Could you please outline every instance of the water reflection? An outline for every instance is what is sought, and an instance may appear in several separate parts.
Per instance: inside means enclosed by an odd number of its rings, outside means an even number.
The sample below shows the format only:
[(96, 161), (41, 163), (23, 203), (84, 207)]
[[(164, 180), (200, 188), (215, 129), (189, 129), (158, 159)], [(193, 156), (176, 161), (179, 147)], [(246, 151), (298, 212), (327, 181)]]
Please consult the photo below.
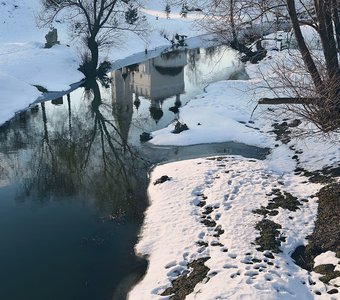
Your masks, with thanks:
[[(49, 103), (42, 103), (33, 107), (28, 111), (19, 114), (9, 123), (0, 129), (1, 151), (7, 155), (7, 164), (15, 166), (11, 169), (12, 181), (20, 183), (21, 189), (17, 194), (17, 200), (31, 196), (41, 201), (46, 201), (52, 198), (80, 196), (93, 200), (101, 213), (117, 215), (118, 208), (128, 214), (132, 214), (137, 211), (136, 204), (131, 200), (140, 188), (138, 175), (143, 161), (137, 153), (135, 146), (139, 146), (139, 134), (144, 131), (150, 131), (165, 126), (178, 116), (181, 106), (187, 102), (197, 90), (201, 89), (210, 80), (211, 68), (218, 68), (213, 63), (222, 59), (223, 50), (211, 49), (202, 50), (199, 49), (166, 53), (144, 62), (113, 71), (110, 78), (111, 87), (101, 87), (95, 82), (81, 90), (53, 100)], [(219, 76), (226, 78), (230, 72), (224, 67), (216, 70)], [(229, 66), (234, 58), (231, 52), (226, 55)], [(12, 163), (15, 156), (16, 164)]]
[[(140, 190), (140, 179), (135, 171), (140, 167), (140, 161), (136, 151), (127, 144), (127, 137), (132, 114), (132, 103), (128, 106), (111, 108), (110, 104), (102, 101), (101, 92), (97, 82), (93, 82), (91, 86), (86, 87), (83, 102), (89, 106), (84, 116), (72, 112), (70, 95), (66, 101), (68, 110), (62, 124), (46, 113), (45, 103), (40, 103), (40, 117), (41, 127), (35, 127), (35, 133), (30, 132), (29, 137), (32, 150), (30, 159), (24, 163), (28, 168), (21, 175), (23, 186), (23, 192), (19, 197), (24, 198), (30, 195), (34, 195), (36, 199), (43, 201), (52, 197), (59, 197), (80, 195), (95, 199), (96, 206), (102, 212), (116, 216), (121, 213), (128, 214), (135, 214), (137, 209), (131, 200)], [(110, 117), (111, 110), (115, 118)], [(20, 174), (21, 167), (16, 173)]]
[[(165, 99), (175, 95), (176, 97), (175, 107), (178, 109), (180, 101), (180, 95), (185, 91), (184, 72), (184, 68), (187, 63), (187, 51), (172, 51), (174, 52), (164, 53), (158, 57), (151, 59), (140, 64), (126, 67), (113, 71), (111, 75), (112, 98), (115, 112), (119, 111), (132, 112), (132, 102), (138, 108), (140, 104), (139, 96), (150, 99), (150, 104), (149, 111), (152, 118), (157, 123), (164, 115), (162, 105)], [(129, 114), (128, 119), (132, 119), (132, 114)]]
[[(103, 97), (98, 82), (94, 82), (83, 90), (81, 99), (73, 99), (73, 95), (68, 95), (53, 103), (42, 103), (25, 112), (21, 113), (1, 128), (0, 165), (0, 234), (2, 241), (0, 248), (0, 264), (4, 266), (0, 272), (0, 299), (17, 299), (27, 297), (31, 299), (105, 299), (110, 299), (121, 281), (135, 271), (134, 280), (138, 280), (145, 270), (146, 262), (135, 257), (132, 250), (137, 238), (137, 231), (141, 224), (143, 211), (146, 205), (145, 195), (146, 181), (146, 163), (127, 142), (128, 129), (124, 131), (124, 126), (129, 126), (128, 110), (117, 111), (112, 105), (112, 99)], [(44, 247), (34, 240), (41, 234), (41, 225), (50, 233), (44, 237)], [(33, 231), (26, 237), (30, 240), (29, 245), (21, 237), (28, 226)], [(58, 255), (55, 251), (62, 251), (63, 257), (58, 264), (54, 266), (54, 258)], [(25, 253), (14, 252), (11, 245), (17, 244), (19, 249), (25, 245)], [(40, 282), (42, 287), (37, 290), (31, 280)], [(18, 273), (22, 261), (29, 267)], [(18, 212), (26, 216), (21, 220), (16, 219)], [(45, 269), (43, 261), (49, 261), (50, 269)], [(18, 289), (14, 293), (14, 286), (26, 287), (22, 290)], [(73, 227), (65, 228), (67, 223), (72, 221)], [(41, 212), (48, 218), (42, 222)], [(24, 206), (13, 206), (13, 202), (19, 204)], [(7, 238), (7, 231), (13, 234)], [(27, 261), (23, 257), (31, 257)], [(17, 271), (9, 273), (9, 269)], [(34, 210), (29, 209), (33, 204)]]

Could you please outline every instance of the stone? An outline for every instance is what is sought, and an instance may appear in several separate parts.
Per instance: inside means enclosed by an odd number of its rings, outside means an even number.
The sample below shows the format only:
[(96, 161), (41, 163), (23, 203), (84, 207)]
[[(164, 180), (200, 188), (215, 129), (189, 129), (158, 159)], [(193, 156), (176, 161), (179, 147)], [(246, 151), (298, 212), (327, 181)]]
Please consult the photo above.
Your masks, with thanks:
[(169, 176), (165, 175), (163, 175), (154, 182), (154, 185), (161, 184), (167, 181), (171, 180), (171, 178)]
[(143, 132), (140, 136), (140, 140), (141, 142), (145, 142), (151, 140), (152, 138), (151, 134), (146, 132)]
[(52, 28), (45, 36), (46, 41), (45, 46), (45, 48), (50, 48), (57, 44), (60, 44), (59, 40), (58, 42), (58, 38), (57, 29), (56, 28)]
[(175, 125), (175, 129), (172, 131), (171, 132), (175, 134), (181, 133), (182, 131), (189, 130), (188, 126), (184, 123), (183, 124), (179, 122), (178, 121)]

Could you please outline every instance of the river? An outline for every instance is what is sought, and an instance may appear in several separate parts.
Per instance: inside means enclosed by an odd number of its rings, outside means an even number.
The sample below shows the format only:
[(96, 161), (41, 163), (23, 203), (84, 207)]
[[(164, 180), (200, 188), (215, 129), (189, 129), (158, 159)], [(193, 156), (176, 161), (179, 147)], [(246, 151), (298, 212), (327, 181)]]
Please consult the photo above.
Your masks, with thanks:
[(202, 91), (209, 82), (245, 76), (234, 51), (222, 46), (205, 49), (195, 49), (162, 54), (158, 57), (113, 71), (108, 81), (79, 88), (71, 93), (50, 101), (37, 104), (18, 114), (0, 128), (0, 299), (12, 300), (17, 299), (64, 299), (123, 299), (128, 288), (146, 272), (147, 261), (134, 255), (134, 250), (146, 205), (147, 172), (154, 163), (220, 153), (237, 154), (249, 157), (263, 158), (267, 150), (235, 143), (200, 145), (188, 147), (153, 147), (148, 143), (140, 143), (140, 134), (165, 127), (177, 117), (181, 107)]

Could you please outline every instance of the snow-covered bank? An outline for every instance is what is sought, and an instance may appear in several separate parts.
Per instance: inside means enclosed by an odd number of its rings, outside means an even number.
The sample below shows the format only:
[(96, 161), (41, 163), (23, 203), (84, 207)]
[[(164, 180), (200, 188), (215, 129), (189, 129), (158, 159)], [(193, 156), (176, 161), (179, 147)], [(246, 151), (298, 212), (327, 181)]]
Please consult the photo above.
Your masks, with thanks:
[(180, 110), (180, 121), (187, 124), (190, 129), (179, 134), (172, 134), (173, 124), (168, 127), (152, 133), (153, 138), (150, 142), (157, 145), (187, 145), (205, 143), (231, 141), (240, 142), (262, 147), (273, 146), (275, 139), (261, 130), (257, 127), (259, 122), (263, 123), (259, 114), (255, 114), (251, 121), (255, 123), (250, 123), (251, 112), (254, 108), (254, 102), (251, 101), (254, 97), (253, 93), (259, 94), (260, 92), (256, 83), (251, 81), (235, 80), (214, 83), (208, 86), (205, 93), (200, 95), (190, 102)]
[(50, 91), (59, 91), (68, 90), (71, 84), (79, 81), (83, 78), (83, 74), (77, 70), (79, 64), (79, 60), (75, 52), (71, 49), (63, 45), (57, 45), (50, 49), (45, 49), (42, 43), (28, 42), (26, 43), (14, 43), (0, 44), (0, 67), (2, 75), (1, 78), (1, 88), (0, 92), (1, 110), (0, 125), (9, 118), (17, 111), (23, 109), (36, 100), (42, 93), (38, 91), (38, 86)]
[[(45, 40), (44, 36), (49, 30), (36, 28), (35, 16), (40, 8), (40, 2), (36, 0), (25, 1), (21, 0), (15, 0), (13, 1), (2, 1), (0, 8), (0, 15), (3, 23), (0, 29), (0, 62), (1, 76), (0, 83), (1, 87), (0, 92), (0, 103), (1, 107), (0, 124), (12, 117), (14, 113), (25, 108), (36, 100), (42, 93), (38, 91), (38, 86), (50, 91), (57, 91), (68, 90), (71, 84), (79, 81), (83, 78), (83, 74), (76, 69), (79, 67), (79, 58), (76, 52), (71, 48), (62, 43), (62, 45), (57, 45), (49, 49), (44, 49), (44, 44)], [(65, 37), (62, 33), (60, 37)]]
[[(145, 278), (129, 293), (129, 299), (168, 299), (171, 294), (187, 294), (186, 299), (200, 299), (204, 300), (223, 299), (338, 299), (338, 294), (331, 295), (327, 293), (338, 282), (336, 278), (327, 286), (319, 279), (321, 275), (314, 272), (310, 273), (294, 264), (291, 255), (297, 246), (306, 244), (306, 236), (312, 233), (318, 205), (315, 193), (321, 188), (321, 184), (313, 184), (305, 177), (291, 171), (295, 166), (294, 159), (281, 156), (272, 155), (269, 159), (262, 161), (234, 156), (228, 156), (196, 159), (170, 163), (156, 167), (151, 174), (148, 192), (150, 201), (141, 233), (141, 239), (136, 247), (136, 252), (140, 255), (148, 257), (149, 267)], [(184, 289), (174, 288), (176, 279), (189, 277), (193, 269), (188, 266), (201, 258), (207, 258), (205, 264), (209, 269), (203, 280), (190, 288), (190, 280), (180, 282)], [(261, 234), (262, 227), (276, 226), (278, 246), (282, 252), (268, 251), (261, 251), (258, 239), (266, 234)], [(333, 255), (316, 259), (316, 265), (337, 262)], [(156, 180), (168, 175), (168, 179), (160, 184)], [(290, 206), (287, 199), (293, 199), (295, 207)], [(275, 202), (281, 197), (285, 199), (280, 205)]]
[[(170, 285), (171, 281), (185, 271), (188, 263), (201, 257), (211, 257), (205, 264), (210, 269), (206, 280), (196, 286), (194, 291), (185, 299), (312, 299), (313, 290), (325, 291), (324, 285), (320, 282), (313, 286), (308, 284), (309, 274), (295, 265), (289, 256), (297, 245), (303, 244), (305, 236), (312, 231), (314, 218), (317, 208), (316, 199), (311, 197), (318, 189), (319, 185), (306, 183), (305, 178), (290, 174), (285, 176), (271, 170), (266, 161), (251, 160), (240, 157), (226, 157), (207, 158), (184, 161), (158, 166), (152, 173), (148, 192), (151, 200), (151, 205), (147, 211), (142, 233), (142, 239), (136, 248), (138, 254), (149, 256), (150, 264), (147, 274), (140, 284), (130, 293), (130, 299), (162, 299), (159, 295)], [(300, 209), (288, 213), (280, 208), (278, 215), (269, 218), (282, 226), (281, 235), (286, 237), (286, 241), (282, 243), (282, 253), (274, 254), (275, 258), (270, 259), (265, 256), (266, 252), (258, 252), (254, 243), (259, 233), (253, 226), (262, 219), (262, 215), (254, 214), (253, 211), (267, 205), (274, 190), (282, 190), (308, 202), (301, 202)], [(151, 184), (165, 174), (170, 177), (169, 181), (157, 185)], [(204, 219), (210, 220), (211, 224), (203, 224)]]
[(185, 18), (180, 17), (180, 13), (179, 9), (173, 9), (168, 18), (164, 12), (165, 2), (152, 0), (150, 1), (144, 1), (144, 7), (141, 11), (145, 18), (147, 26), (148, 33), (147, 37), (140, 38), (131, 32), (124, 32), (124, 36), (119, 43), (115, 44), (107, 53), (103, 52), (101, 56), (107, 55), (107, 58), (114, 62), (123, 59), (136, 53), (143, 52), (144, 54), (145, 48), (149, 52), (158, 47), (167, 46), (168, 48), (171, 44), (164, 36), (171, 40), (176, 34), (185, 35), (189, 41), (189, 48), (194, 46), (198, 47), (210, 42), (206, 39), (200, 40), (195, 39), (190, 43), (190, 38), (202, 35), (206, 33), (203, 29), (195, 25), (195, 21), (200, 18), (200, 15), (191, 13)]

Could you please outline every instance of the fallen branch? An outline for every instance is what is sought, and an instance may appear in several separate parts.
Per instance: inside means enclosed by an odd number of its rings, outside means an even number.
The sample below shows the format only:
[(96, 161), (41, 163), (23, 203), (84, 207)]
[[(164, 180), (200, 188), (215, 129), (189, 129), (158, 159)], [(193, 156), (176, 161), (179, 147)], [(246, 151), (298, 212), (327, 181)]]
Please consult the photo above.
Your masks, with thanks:
[(288, 98), (282, 97), (284, 98), (261, 98), (258, 100), (258, 104), (270, 104), (268, 105), (275, 104), (308, 104), (315, 103), (319, 100), (316, 98)]

